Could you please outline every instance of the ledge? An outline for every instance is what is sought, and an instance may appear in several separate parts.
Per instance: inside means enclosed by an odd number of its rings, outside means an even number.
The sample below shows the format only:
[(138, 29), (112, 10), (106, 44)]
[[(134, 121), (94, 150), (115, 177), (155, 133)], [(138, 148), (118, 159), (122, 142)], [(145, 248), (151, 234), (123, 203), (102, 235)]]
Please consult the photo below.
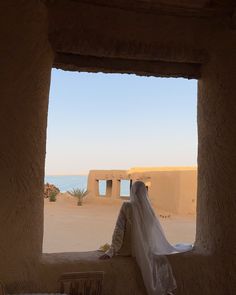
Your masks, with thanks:
[(89, 251), (87, 252), (72, 252), (52, 253), (43, 253), (42, 256), (41, 263), (44, 264), (52, 264), (57, 263), (55, 264), (62, 263), (72, 263), (85, 262), (89, 262), (102, 261), (97, 259), (102, 255), (102, 252), (98, 251)]
[(197, 63), (169, 62), (153, 60), (142, 60), (114, 58), (109, 58), (90, 56), (86, 56), (73, 54), (57, 53), (55, 57), (54, 63), (54, 67), (64, 70), (72, 71), (93, 72), (116, 73), (120, 73), (135, 74), (141, 76), (171, 77), (182, 77), (191, 79), (192, 78), (196, 79), (201, 77), (201, 64)]
[[(40, 285), (37, 289), (39, 292), (54, 293), (58, 290), (58, 280), (61, 275), (66, 272), (93, 271), (104, 271), (104, 276), (103, 295), (117, 294), (128, 295), (132, 294), (139, 295), (146, 295), (146, 293), (141, 274), (134, 259), (131, 257), (118, 257), (118, 256), (108, 260), (99, 260), (99, 256), (103, 253), (95, 250), (90, 252), (74, 252), (62, 253), (42, 254), (39, 270), (40, 280)], [(129, 288), (124, 288), (124, 286), (129, 286)]]

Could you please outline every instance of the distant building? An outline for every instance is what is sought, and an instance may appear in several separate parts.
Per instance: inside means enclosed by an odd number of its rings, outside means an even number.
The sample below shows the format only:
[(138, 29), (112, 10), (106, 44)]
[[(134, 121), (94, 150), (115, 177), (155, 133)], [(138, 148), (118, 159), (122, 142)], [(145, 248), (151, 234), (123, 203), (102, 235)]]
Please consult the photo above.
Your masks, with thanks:
[(115, 199), (121, 198), (121, 180), (129, 180), (131, 186), (134, 181), (139, 180), (143, 181), (147, 187), (149, 196), (151, 201), (154, 206), (162, 210), (177, 214), (194, 214), (196, 211), (197, 176), (197, 167), (161, 167), (141, 168), (137, 167), (129, 170), (90, 170), (88, 178), (88, 188), (91, 197), (99, 197), (99, 181), (104, 180), (106, 181), (106, 190), (105, 197)]

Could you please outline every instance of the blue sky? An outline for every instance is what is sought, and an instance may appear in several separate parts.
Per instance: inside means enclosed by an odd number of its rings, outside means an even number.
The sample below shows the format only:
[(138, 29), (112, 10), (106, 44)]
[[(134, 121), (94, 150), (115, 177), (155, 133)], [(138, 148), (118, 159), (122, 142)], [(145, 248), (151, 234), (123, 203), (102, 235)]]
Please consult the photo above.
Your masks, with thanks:
[(68, 174), (86, 174), (91, 169), (126, 169), (138, 166), (189, 166), (196, 165), (197, 143), (196, 105), (197, 101), (197, 80), (145, 77), (122, 74), (95, 74), (72, 72), (66, 72), (59, 70), (53, 70), (52, 74), (49, 103), (46, 164), (45, 171), (47, 175)]

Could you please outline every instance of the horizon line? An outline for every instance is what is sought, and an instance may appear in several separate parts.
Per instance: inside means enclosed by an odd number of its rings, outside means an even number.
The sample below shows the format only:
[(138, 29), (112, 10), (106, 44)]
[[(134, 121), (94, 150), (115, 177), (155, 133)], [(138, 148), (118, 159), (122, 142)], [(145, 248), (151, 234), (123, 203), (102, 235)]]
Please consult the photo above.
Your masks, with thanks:
[(45, 174), (45, 176), (86, 176), (89, 174)]

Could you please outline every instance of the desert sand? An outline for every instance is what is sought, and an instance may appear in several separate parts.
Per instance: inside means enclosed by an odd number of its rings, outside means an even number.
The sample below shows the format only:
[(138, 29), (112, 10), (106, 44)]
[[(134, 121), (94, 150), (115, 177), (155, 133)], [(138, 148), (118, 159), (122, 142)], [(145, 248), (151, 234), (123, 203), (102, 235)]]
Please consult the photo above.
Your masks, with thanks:
[[(76, 198), (72, 197), (67, 194), (59, 194), (56, 202), (50, 202), (45, 198), (44, 211), (44, 235), (43, 252), (47, 253), (85, 251), (97, 250), (102, 245), (110, 242), (117, 217), (123, 200), (112, 200), (101, 198), (95, 200), (85, 199), (82, 206), (77, 206)], [(155, 211), (159, 218), (168, 239), (172, 244), (182, 242), (189, 243), (193, 243), (195, 239), (195, 216), (191, 215), (186, 216), (172, 215), (167, 212), (158, 212), (155, 207)]]

